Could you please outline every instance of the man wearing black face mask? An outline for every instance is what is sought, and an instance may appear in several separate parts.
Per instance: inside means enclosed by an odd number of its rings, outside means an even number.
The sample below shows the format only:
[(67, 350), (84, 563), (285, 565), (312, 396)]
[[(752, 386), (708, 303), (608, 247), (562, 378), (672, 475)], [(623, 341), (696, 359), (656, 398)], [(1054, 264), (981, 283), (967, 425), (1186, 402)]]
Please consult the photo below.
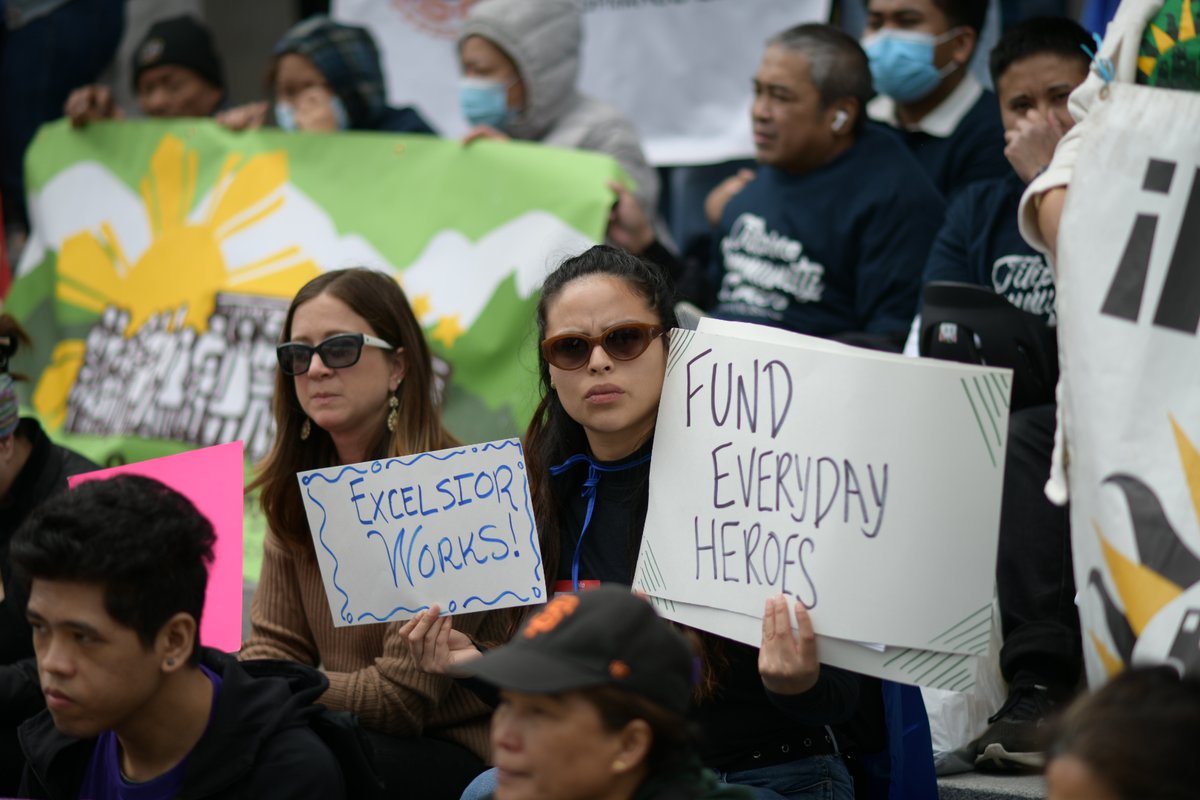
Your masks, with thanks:
[(862, 43), (869, 59), (877, 97), (867, 105), (868, 117), (893, 127), (948, 201), (964, 186), (980, 179), (1004, 177), (1010, 170), (1003, 156), (1003, 132), (995, 98), (967, 70), (986, 14), (987, 0), (869, 0), (866, 30)]

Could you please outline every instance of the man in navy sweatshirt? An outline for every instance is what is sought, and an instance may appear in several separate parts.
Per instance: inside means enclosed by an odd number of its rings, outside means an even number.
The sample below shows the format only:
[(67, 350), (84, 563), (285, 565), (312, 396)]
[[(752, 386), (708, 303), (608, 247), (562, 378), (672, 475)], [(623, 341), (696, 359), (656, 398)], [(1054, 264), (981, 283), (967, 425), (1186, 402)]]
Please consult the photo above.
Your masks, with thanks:
[[(1082, 671), (1082, 647), (1076, 607), (1067, 508), (1053, 505), (1042, 492), (1049, 473), (1055, 426), (1055, 405), (1051, 403), (1018, 410), (1010, 415), (1003, 489), (997, 567), (997, 586), (1003, 637), (1000, 659), (1001, 672), (1009, 685), (1008, 699), (992, 718), (990, 728), (973, 744), (977, 770), (1038, 772), (1044, 763), (1040, 735), (1041, 724), (1074, 693)], [(1011, 165), (1006, 176), (972, 184), (952, 202), (925, 269), (924, 281), (946, 280), (985, 285), (1021, 309), (1041, 316), (1049, 327), (1056, 326), (1054, 277), (1044, 256), (1022, 240), (1018, 228), (1018, 204), (1026, 185), (1050, 162), (1057, 141), (1075, 123), (1067, 110), (1067, 97), (1086, 77), (1090, 61), (1080, 45), (1091, 45), (1089, 34), (1067, 18), (1036, 18), (1007, 30), (991, 53), (990, 64), (1008, 145), (1003, 151)]]
[(921, 270), (945, 210), (939, 194), (901, 142), (865, 120), (864, 109), (872, 90), (868, 60), (856, 40), (829, 26), (806, 23), (771, 38), (755, 77), (752, 120), (758, 170), (756, 176), (726, 204), (716, 234), (711, 272), (719, 289), (715, 316), (760, 323), (871, 346), (898, 349), (916, 306)]

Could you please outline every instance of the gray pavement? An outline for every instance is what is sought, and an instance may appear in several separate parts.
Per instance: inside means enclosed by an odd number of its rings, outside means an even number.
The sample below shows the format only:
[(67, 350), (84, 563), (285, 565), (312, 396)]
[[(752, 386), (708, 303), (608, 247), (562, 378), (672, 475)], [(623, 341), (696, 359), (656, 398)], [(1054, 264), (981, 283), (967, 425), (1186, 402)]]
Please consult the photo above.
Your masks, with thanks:
[(1044, 779), (1040, 776), (995, 776), (972, 772), (940, 778), (938, 782), (939, 786), (939, 800), (1011, 800), (1015, 798), (1034, 798), (1042, 800), (1047, 796)]

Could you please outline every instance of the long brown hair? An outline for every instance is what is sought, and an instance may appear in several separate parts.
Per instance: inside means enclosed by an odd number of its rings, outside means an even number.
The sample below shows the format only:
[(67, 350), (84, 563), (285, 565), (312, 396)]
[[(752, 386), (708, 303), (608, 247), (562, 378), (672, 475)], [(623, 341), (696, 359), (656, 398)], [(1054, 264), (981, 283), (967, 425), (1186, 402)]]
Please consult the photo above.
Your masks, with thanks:
[[(374, 334), (405, 350), (406, 374), (396, 393), (399, 400), (399, 422), (394, 433), (388, 431), (382, 413), (376, 442), (368, 454), (375, 459), (448, 448), (459, 444), (443, 427), (433, 397), (433, 373), (429, 348), (405, 294), (391, 276), (362, 267), (324, 273), (303, 286), (289, 305), (280, 341), (290, 341), (294, 314), (300, 305), (324, 293), (340, 300), (368, 322)], [(301, 440), (300, 432), (306, 418), (296, 395), (294, 379), (277, 370), (273, 406), (277, 434), (271, 449), (247, 491), (261, 488), (261, 504), (269, 526), (284, 542), (304, 552), (313, 553), (296, 472), (337, 465), (339, 459), (330, 435), (314, 424), (307, 439)]]

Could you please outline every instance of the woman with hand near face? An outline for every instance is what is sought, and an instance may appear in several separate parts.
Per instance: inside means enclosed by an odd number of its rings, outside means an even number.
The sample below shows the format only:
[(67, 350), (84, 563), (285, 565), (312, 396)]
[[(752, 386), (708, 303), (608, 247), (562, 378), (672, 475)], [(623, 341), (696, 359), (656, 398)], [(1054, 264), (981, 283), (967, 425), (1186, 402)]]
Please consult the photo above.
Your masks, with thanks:
[[(243, 659), (286, 659), (324, 668), (331, 686), (319, 701), (333, 709), (353, 712), (372, 735), (381, 773), (391, 788), (398, 788), (397, 776), (419, 797), (455, 797), (483, 766), (487, 751), (487, 705), (449, 679), (420, 670), (411, 660), (396, 623), (334, 628), (296, 477), (302, 471), (447, 448), (457, 443), (441, 424), (433, 398), (433, 376), (429, 349), (405, 295), (391, 276), (364, 268), (328, 272), (305, 284), (291, 303), (284, 322), (274, 398), (276, 440), (251, 488), (258, 488), (268, 525), (261, 577), (251, 605), (252, 630), (239, 655)], [(483, 617), (465, 614), (456, 621), (463, 631), (476, 634)]]
[[(640, 547), (648, 500), (651, 449), (669, 348), (667, 335), (676, 324), (671, 287), (665, 272), (653, 264), (616, 248), (597, 246), (565, 262), (546, 279), (536, 313), (540, 337), (539, 368), (542, 396), (525, 438), (525, 456), (550, 595), (572, 593), (606, 584), (630, 586)], [(856, 710), (859, 676), (818, 663), (814, 631), (802, 605), (795, 603), (799, 631), (791, 627), (786, 600), (778, 596), (766, 602), (761, 649), (699, 633), (704, 670), (691, 715), (704, 732), (700, 756), (728, 783), (757, 786), (759, 799), (825, 797), (850, 800), (853, 786), (829, 725), (847, 720)], [(457, 619), (439, 618), (436, 607), (406, 625), (407, 638), (422, 666), (442, 674), (470, 663), (479, 654), (468, 637), (459, 634)]]
[(322, 14), (301, 21), (287, 31), (274, 47), (267, 77), (274, 103), (250, 103), (218, 114), (218, 121), (235, 130), (259, 128), (273, 116), (275, 124), (283, 130), (330, 132), (341, 130), (369, 130), (399, 133), (433, 133), (432, 128), (413, 107), (394, 108), (388, 105), (385, 81), (375, 40), (367, 29), (339, 23)]

